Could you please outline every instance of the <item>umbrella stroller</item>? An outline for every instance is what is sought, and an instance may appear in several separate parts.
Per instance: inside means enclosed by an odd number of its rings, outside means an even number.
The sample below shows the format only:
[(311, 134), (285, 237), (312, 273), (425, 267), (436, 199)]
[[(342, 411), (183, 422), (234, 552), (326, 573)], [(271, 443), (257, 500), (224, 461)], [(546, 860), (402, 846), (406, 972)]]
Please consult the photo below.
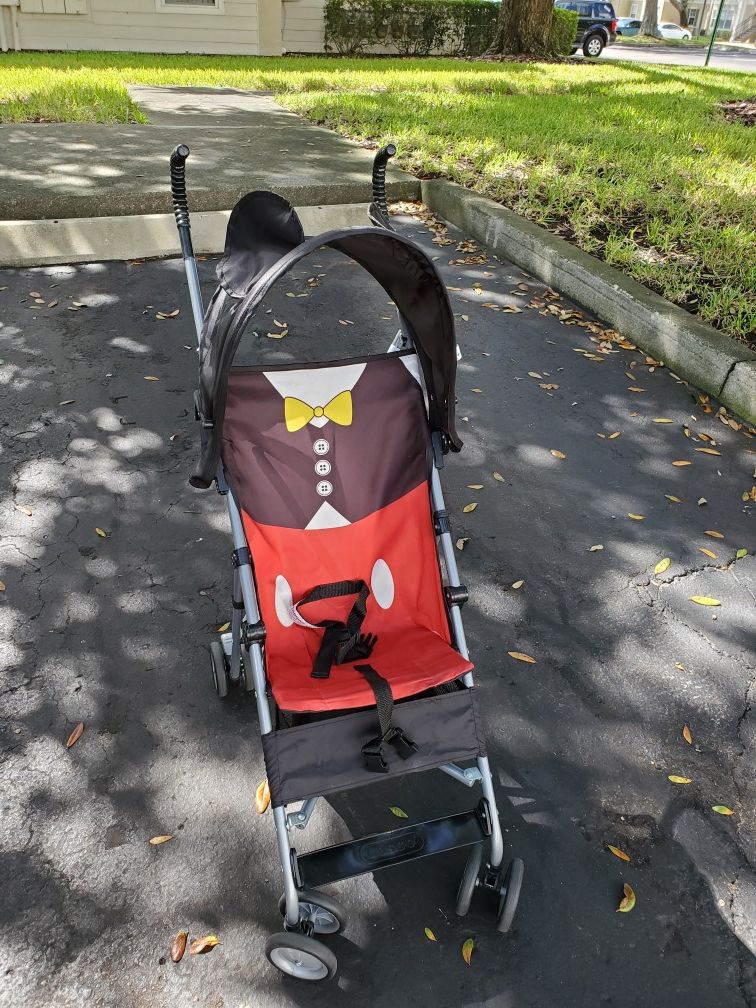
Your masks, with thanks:
[[(385, 174), (393, 144), (375, 155), (370, 225), (306, 237), (292, 205), (272, 192), (251, 192), (238, 202), (230, 215), (224, 255), (217, 269), (219, 285), (204, 312), (191, 240), (185, 183), (186, 145), (179, 145), (170, 158), (172, 195), (199, 346), (199, 383), (194, 410), (202, 432), (199, 459), (189, 481), (198, 489), (214, 485), (227, 502), (233, 538), (232, 630), (210, 645), (212, 677), (219, 697), (243, 689), (255, 695), (283, 878), (282, 929), (266, 942), (267, 959), (285, 974), (313, 981), (334, 976), (337, 958), (320, 938), (343, 930), (347, 912), (321, 886), (459, 847), (470, 847), (456, 900), (456, 913), (466, 915), (477, 886), (495, 899), (496, 927), (503, 933), (511, 928), (522, 884), (523, 861), (504, 862), (503, 842), (460, 611), (468, 592), (460, 582), (439, 477), (446, 452), (462, 449), (455, 427), (456, 343), (448, 295), (432, 261), (418, 245), (393, 230), (386, 207)], [(233, 363), (241, 339), (271, 287), (313, 251), (335, 249), (371, 273), (397, 306), (401, 327), (387, 353), (327, 362), (248, 367)], [(469, 810), (302, 854), (295, 851), (293, 835), (306, 827), (319, 796), (399, 775), (436, 768), (470, 789), (479, 783), (483, 797)]]

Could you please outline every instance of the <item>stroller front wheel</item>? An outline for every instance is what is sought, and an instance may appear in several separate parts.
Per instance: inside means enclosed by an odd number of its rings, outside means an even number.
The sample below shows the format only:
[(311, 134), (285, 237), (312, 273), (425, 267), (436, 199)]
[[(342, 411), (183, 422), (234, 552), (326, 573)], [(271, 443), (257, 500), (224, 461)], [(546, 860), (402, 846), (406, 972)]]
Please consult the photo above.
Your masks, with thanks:
[(312, 981), (318, 981), (329, 979), (335, 975), (337, 968), (337, 961), (335, 956), (325, 945), (313, 938), (297, 932), (281, 932), (271, 936), (266, 943), (265, 954), (269, 961), (282, 972), (297, 979)]
[(496, 927), (500, 933), (508, 933), (511, 928), (517, 908), (520, 896), (524, 874), (524, 862), (519, 858), (514, 858), (510, 863), (501, 885)]
[[(300, 890), (298, 894), (299, 902), (300, 921), (305, 921), (312, 925), (313, 934), (338, 934), (342, 932), (348, 923), (348, 914), (346, 909), (335, 899), (316, 890)], [(286, 912), (286, 900), (283, 894), (279, 901), (279, 910), (283, 916)]]
[(228, 696), (229, 688), (229, 673), (228, 660), (225, 654), (222, 644), (218, 641), (213, 641), (210, 645), (211, 672), (216, 693), (220, 698), (224, 699)]
[(483, 854), (483, 843), (476, 843), (470, 850), (461, 881), (458, 889), (455, 910), (457, 916), (465, 916), (469, 911), (472, 899), (478, 880)]

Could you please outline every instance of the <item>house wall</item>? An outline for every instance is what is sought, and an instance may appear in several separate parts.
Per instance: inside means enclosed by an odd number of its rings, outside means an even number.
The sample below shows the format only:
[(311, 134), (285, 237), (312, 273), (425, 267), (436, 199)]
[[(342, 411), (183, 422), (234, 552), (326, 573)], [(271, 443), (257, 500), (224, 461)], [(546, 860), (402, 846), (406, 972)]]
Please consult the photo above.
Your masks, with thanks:
[[(613, 4), (617, 18), (626, 17), (630, 17), (642, 19), (645, 7), (645, 0), (613, 0)], [(660, 23), (667, 22), (678, 24), (680, 23), (680, 17), (678, 12), (674, 6), (666, 0), (664, 0), (659, 19)]]
[(324, 0), (283, 0), (283, 51), (299, 53), (322, 53), (324, 49)]
[[(217, 10), (200, 6), (162, 7), (162, 0), (20, 0), (20, 7), (14, 9), (22, 49), (57, 50), (91, 50), (224, 54), (258, 54), (274, 47), (280, 52), (280, 0), (271, 5), (271, 0), (220, 0)], [(272, 22), (268, 19), (262, 51), (258, 29), (258, 7), (261, 14), (269, 5), (274, 7)], [(278, 32), (276, 37), (275, 11), (278, 11)]]

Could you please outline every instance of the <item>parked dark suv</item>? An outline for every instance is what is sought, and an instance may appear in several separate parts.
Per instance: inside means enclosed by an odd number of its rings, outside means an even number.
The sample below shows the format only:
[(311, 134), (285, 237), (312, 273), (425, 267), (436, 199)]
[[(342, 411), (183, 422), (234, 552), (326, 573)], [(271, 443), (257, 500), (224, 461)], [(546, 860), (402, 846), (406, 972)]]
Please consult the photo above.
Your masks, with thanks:
[(574, 11), (578, 14), (578, 25), (576, 37), (572, 52), (575, 53), (581, 46), (586, 57), (599, 57), (605, 46), (615, 43), (617, 22), (614, 9), (611, 3), (603, 2), (583, 2), (583, 0), (556, 0), (554, 7)]

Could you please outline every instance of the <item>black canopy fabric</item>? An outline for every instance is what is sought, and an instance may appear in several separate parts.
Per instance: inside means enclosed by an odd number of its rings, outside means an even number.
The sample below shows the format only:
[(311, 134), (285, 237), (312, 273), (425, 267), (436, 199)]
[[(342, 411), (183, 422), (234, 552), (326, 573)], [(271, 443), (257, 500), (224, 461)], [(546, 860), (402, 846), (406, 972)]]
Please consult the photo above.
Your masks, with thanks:
[(295, 211), (287, 201), (270, 192), (253, 192), (242, 198), (232, 212), (228, 227), (225, 252), (217, 271), (220, 284), (207, 308), (200, 344), (199, 388), (195, 398), (198, 413), (203, 423), (200, 456), (189, 483), (198, 488), (208, 488), (216, 476), (220, 458), (228, 378), (240, 339), (270, 287), (305, 257), (325, 245), (338, 250), (362, 266), (377, 280), (395, 303), (416, 349), (424, 375), (432, 430), (442, 433), (450, 450), (459, 451), (462, 446), (455, 429), (456, 344), (453, 317), (447, 293), (432, 261), (418, 245), (394, 232), (374, 227), (334, 230), (306, 240)]

